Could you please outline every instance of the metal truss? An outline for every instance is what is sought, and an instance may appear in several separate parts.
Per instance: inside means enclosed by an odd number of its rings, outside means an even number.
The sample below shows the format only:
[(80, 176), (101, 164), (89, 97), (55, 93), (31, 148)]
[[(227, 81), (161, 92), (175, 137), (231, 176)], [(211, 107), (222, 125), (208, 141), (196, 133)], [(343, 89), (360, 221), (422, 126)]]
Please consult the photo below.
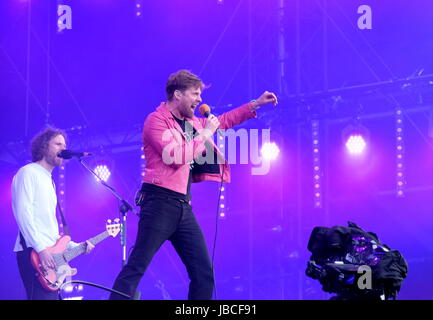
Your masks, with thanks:
[[(142, 124), (136, 124), (128, 127), (118, 128), (105, 128), (97, 129), (88, 127), (78, 126), (66, 129), (68, 148), (73, 150), (90, 152), (94, 154), (98, 154), (103, 153), (108, 154), (112, 154), (135, 151), (139, 154), (142, 143)], [(29, 149), (30, 141), (12, 141), (1, 144), (0, 158), (0, 162), (7, 163), (13, 165), (20, 165), (30, 160)]]

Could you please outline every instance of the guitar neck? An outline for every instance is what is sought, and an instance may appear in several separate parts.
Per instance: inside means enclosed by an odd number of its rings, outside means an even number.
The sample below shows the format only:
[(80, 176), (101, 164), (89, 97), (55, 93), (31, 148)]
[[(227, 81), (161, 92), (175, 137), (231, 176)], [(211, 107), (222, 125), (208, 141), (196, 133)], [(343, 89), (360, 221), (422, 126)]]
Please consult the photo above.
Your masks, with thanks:
[[(73, 248), (65, 251), (64, 256), (66, 260), (68, 262), (80, 255), (86, 252), (86, 243), (84, 242)], [(110, 236), (108, 232), (106, 231), (105, 231), (92, 238), (91, 238), (87, 240), (94, 245), (95, 245), (102, 241), (108, 237)]]

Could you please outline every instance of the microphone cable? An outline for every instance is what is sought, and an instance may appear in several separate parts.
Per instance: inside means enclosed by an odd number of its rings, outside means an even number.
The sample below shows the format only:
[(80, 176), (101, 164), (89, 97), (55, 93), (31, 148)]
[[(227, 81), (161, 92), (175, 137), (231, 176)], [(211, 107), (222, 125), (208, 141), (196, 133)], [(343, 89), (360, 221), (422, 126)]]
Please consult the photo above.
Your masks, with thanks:
[(85, 281), (77, 280), (73, 280), (65, 282), (60, 286), (59, 291), (60, 300), (64, 300), (61, 294), (63, 287), (69, 284), (73, 284), (75, 283), (87, 285), (94, 287), (113, 293), (117, 294), (127, 299), (132, 300), (139, 300), (140, 298), (140, 294), (137, 290), (133, 296), (128, 295), (122, 292), (109, 288), (105, 287), (101, 285)]
[[(216, 301), (217, 299), (217, 292), (215, 280), (214, 265), (215, 254), (216, 248), (216, 244), (218, 232), (218, 222), (220, 207), (221, 196), (223, 184), (225, 169), (225, 158), (222, 166), (222, 170), (221, 179), (219, 187), (218, 197), (216, 215), (215, 226), (215, 230), (213, 246), (212, 255), (212, 270), (214, 286), (214, 295)], [(217, 159), (218, 161), (218, 156)]]
[[(222, 188), (223, 184), (225, 170), (225, 165), (226, 161), (224, 157), (224, 162), (222, 168), (221, 181), (220, 183), (218, 197), (216, 214), (215, 227), (215, 232), (213, 245), (212, 256), (212, 272), (214, 288), (213, 289), (213, 295), (215, 296), (215, 300), (217, 300), (217, 293), (215, 280), (214, 265), (216, 247), (216, 243), (218, 231), (218, 221), (220, 205)], [(210, 107), (206, 104), (202, 104), (199, 109), (200, 114), (206, 118), (208, 118), (210, 114), (211, 115), (210, 111)], [(217, 128), (217, 137), (219, 134), (222, 138), (223, 137), (221, 132)], [(216, 148), (218, 151), (218, 141), (216, 144)], [(217, 154), (217, 164), (218, 162), (218, 152)]]

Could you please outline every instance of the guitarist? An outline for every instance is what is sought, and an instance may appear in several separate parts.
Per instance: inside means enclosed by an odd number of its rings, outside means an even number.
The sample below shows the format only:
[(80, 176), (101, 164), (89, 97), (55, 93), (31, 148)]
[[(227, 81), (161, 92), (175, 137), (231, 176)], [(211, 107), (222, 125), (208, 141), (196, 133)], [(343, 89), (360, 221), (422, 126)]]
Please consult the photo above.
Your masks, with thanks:
[[(14, 249), (17, 255), (17, 261), (20, 274), (26, 290), (28, 300), (55, 300), (59, 299), (58, 291), (49, 291), (43, 288), (35, 275), (36, 271), (33, 267), (30, 260), (30, 255), (33, 249), (38, 253), (42, 268), (46, 270), (55, 268), (53, 257), (46, 249), (54, 245), (60, 237), (58, 223), (56, 219), (56, 213), (57, 199), (54, 185), (51, 174), (54, 168), (60, 166), (63, 160), (56, 155), (62, 150), (66, 148), (65, 133), (59, 129), (47, 128), (32, 139), (31, 145), (32, 163), (22, 166), (12, 180), (12, 209), (19, 228), (19, 232)], [(94, 246), (87, 240), (86, 254), (91, 252)], [(71, 248), (79, 244), (72, 242), (68, 243)]]

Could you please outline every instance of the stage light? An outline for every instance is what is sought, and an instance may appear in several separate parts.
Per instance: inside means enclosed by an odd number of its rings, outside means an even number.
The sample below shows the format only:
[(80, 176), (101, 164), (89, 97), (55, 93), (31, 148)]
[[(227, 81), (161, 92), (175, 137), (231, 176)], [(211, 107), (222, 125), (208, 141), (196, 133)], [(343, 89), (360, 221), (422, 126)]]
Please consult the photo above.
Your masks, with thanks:
[(219, 215), (218, 213), (219, 219), (225, 219), (226, 217), (226, 204), (225, 206), (226, 200), (226, 194), (225, 192), (226, 190), (224, 186), (223, 185), (220, 189), (219, 206)]
[(268, 142), (264, 144), (261, 149), (261, 153), (264, 158), (268, 160), (274, 160), (277, 158), (280, 151), (277, 145), (273, 142), (270, 143)]
[(404, 141), (403, 136), (404, 138), (403, 132), (404, 134), (403, 125), (403, 112), (401, 107), (397, 107), (395, 112), (396, 122), (396, 129), (395, 133), (396, 141), (396, 193), (397, 197), (403, 197), (404, 195), (405, 178), (404, 169)]
[(141, 17), (142, 15), (142, 0), (136, 0), (135, 9), (136, 13), (136, 17)]
[(321, 174), (320, 151), (320, 135), (319, 126), (320, 124), (318, 120), (312, 120), (311, 124), (312, 142), (313, 171), (313, 180), (314, 198), (313, 202), (315, 208), (322, 208), (322, 201), (321, 178)]
[(74, 288), (74, 286), (69, 284), (70, 285), (66, 285), (63, 287), (63, 291), (66, 293), (70, 293), (73, 292)]
[(366, 147), (366, 143), (362, 135), (355, 135), (357, 134), (349, 136), (349, 137), (346, 142), (346, 147), (349, 153), (354, 155), (358, 155), (362, 153)]
[(63, 221), (60, 214), (60, 210), (65, 213), (66, 195), (66, 186), (65, 179), (66, 175), (65, 166), (63, 163), (59, 168), (57, 177), (56, 182), (58, 196), (57, 198), (59, 209), (56, 214), (59, 222), (59, 230), (61, 235), (64, 235), (65, 230), (64, 229)]
[(345, 127), (342, 132), (342, 140), (345, 146), (347, 151), (350, 155), (359, 156), (365, 153), (366, 149), (368, 145), (369, 139), (370, 134), (367, 128), (360, 124), (360, 120), (358, 116), (352, 122), (352, 123)]
[(140, 172), (141, 170), (141, 176), (144, 177), (145, 173), (146, 159), (144, 153), (144, 147), (141, 147), (140, 165), (141, 169)]
[(84, 297), (82, 296), (75, 296), (77, 297), (72, 297), (64, 298), (61, 300), (83, 300)]
[[(104, 164), (105, 165), (97, 165), (94, 170), (97, 175), (99, 178), (100, 179), (105, 182), (108, 180), (111, 174), (111, 173), (108, 167)], [(96, 179), (98, 180), (97, 177)]]

